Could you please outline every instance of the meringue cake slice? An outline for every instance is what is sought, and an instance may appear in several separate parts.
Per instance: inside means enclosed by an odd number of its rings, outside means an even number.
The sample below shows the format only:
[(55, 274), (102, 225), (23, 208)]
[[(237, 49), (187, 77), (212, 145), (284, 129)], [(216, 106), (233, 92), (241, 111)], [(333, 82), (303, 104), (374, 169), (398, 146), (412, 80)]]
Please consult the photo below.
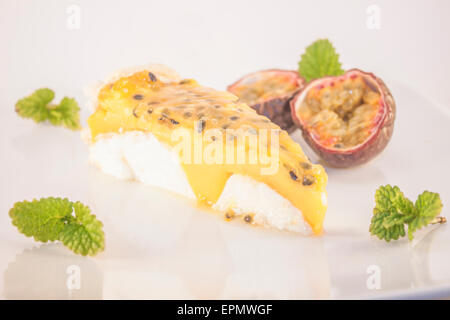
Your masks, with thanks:
[(89, 117), (87, 139), (90, 151), (90, 161), (104, 172), (120, 179), (132, 179), (186, 196), (221, 213), (227, 220), (241, 219), (247, 223), (307, 234), (321, 234), (327, 204), (326, 184), (328, 178), (322, 166), (311, 163), (298, 144), (285, 132), (267, 118), (258, 114), (234, 95), (202, 86), (192, 79), (181, 79), (176, 72), (162, 65), (150, 65), (145, 67), (119, 72), (101, 84), (93, 100), (94, 113)]

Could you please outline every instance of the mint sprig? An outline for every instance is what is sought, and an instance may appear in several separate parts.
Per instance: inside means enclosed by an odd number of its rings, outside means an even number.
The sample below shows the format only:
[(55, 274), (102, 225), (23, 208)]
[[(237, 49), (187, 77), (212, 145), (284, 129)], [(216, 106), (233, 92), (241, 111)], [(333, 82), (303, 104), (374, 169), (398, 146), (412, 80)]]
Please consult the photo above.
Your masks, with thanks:
[(37, 241), (45, 242), (50, 241), (60, 241), (67, 247), (77, 254), (93, 256), (100, 252), (104, 249), (104, 238), (103, 225), (90, 211), (88, 207), (79, 202), (74, 203), (66, 199), (49, 197), (38, 200), (17, 202), (9, 212), (13, 225), (17, 227), (20, 232), (29, 237), (33, 237)]
[(387, 241), (396, 240), (406, 235), (405, 229), (406, 225), (408, 229), (408, 238), (412, 241), (414, 232), (432, 223), (446, 223), (445, 217), (438, 217), (442, 209), (442, 203), (439, 194), (425, 191), (419, 196), (415, 203), (406, 198), (399, 188), (396, 186), (385, 185), (378, 188), (375, 194), (375, 199), (376, 203), (373, 214), (369, 230), (371, 234)]
[(336, 52), (334, 47), (328, 39), (321, 39), (316, 41), (306, 48), (305, 52), (301, 57), (298, 70), (300, 75), (308, 82), (315, 79), (327, 76), (338, 76), (344, 74), (345, 71), (341, 68), (341, 64), (339, 61), (339, 56)]
[(36, 90), (33, 94), (21, 99), (16, 103), (15, 108), (16, 111), (21, 117), (33, 119), (36, 123), (47, 121), (56, 126), (63, 126), (74, 131), (80, 129), (79, 113), (80, 109), (76, 101), (72, 98), (64, 97), (59, 104), (51, 104), (55, 95), (51, 89), (45, 88)]

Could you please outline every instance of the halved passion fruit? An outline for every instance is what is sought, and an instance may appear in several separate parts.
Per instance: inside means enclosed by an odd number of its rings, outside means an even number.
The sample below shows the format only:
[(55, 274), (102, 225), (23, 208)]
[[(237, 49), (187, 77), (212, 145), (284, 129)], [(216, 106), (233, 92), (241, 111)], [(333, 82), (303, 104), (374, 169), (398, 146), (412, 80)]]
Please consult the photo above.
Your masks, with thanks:
[(252, 73), (245, 76), (241, 79), (228, 87), (227, 90), (237, 96), (244, 102), (253, 108), (260, 114), (266, 116), (283, 129), (291, 132), (295, 127), (290, 114), (290, 108), (289, 103), (294, 94), (304, 85), (304, 80), (300, 77), (297, 71), (271, 69)]
[(314, 80), (307, 84), (301, 91), (297, 93), (291, 101), (291, 109), (294, 122), (301, 128), (306, 141), (325, 163), (335, 167), (350, 167), (365, 163), (380, 153), (390, 140), (393, 130), (396, 110), (393, 98), (389, 90), (385, 85), (383, 81), (371, 73), (367, 73), (357, 69), (351, 69), (341, 76), (335, 77), (326, 77)]

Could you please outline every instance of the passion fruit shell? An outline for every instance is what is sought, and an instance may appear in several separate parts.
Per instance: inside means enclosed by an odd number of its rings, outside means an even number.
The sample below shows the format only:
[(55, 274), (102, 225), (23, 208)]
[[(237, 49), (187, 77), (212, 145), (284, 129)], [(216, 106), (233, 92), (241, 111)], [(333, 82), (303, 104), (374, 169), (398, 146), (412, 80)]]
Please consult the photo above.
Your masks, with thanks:
[[(392, 136), (396, 114), (396, 107), (392, 94), (383, 81), (372, 73), (365, 72), (358, 69), (351, 69), (341, 76), (333, 77), (326, 77), (314, 80), (307, 84), (294, 96), (290, 102), (292, 117), (296, 125), (301, 128), (304, 139), (322, 160), (327, 165), (334, 167), (342, 168), (351, 167), (363, 164), (369, 161), (379, 154), (386, 146)], [(367, 129), (367, 137), (362, 141), (352, 146), (341, 148), (324, 143), (320, 136), (312, 128), (302, 116), (301, 108), (310, 91), (314, 89), (321, 90), (328, 87), (332, 88), (340, 83), (344, 83), (347, 79), (355, 79), (360, 77), (367, 86), (367, 87), (379, 94), (379, 99), (375, 105), (378, 106), (377, 112), (370, 120), (370, 128)]]
[(290, 111), (290, 101), (295, 93), (303, 86), (305, 82), (303, 78), (299, 76), (298, 71), (274, 69), (269, 69), (248, 74), (228, 87), (227, 90), (240, 98), (244, 102), (257, 111), (257, 113), (265, 116), (285, 130), (291, 132), (297, 128), (292, 119)]

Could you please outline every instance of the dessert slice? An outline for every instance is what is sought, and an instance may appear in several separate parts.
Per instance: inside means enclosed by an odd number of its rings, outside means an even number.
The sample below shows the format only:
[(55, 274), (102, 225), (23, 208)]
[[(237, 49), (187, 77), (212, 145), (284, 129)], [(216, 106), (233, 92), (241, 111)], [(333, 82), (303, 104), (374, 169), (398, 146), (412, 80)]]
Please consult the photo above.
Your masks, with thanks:
[(94, 112), (88, 119), (89, 130), (90, 160), (103, 171), (121, 179), (133, 179), (178, 193), (221, 212), (226, 219), (242, 219), (247, 223), (304, 233), (320, 234), (327, 205), (326, 187), (327, 176), (322, 166), (311, 164), (299, 145), (292, 140), (289, 135), (265, 117), (261, 116), (231, 93), (218, 91), (201, 86), (193, 79), (182, 79), (173, 71), (161, 65), (151, 65), (143, 68), (119, 73), (102, 84), (94, 101)]

